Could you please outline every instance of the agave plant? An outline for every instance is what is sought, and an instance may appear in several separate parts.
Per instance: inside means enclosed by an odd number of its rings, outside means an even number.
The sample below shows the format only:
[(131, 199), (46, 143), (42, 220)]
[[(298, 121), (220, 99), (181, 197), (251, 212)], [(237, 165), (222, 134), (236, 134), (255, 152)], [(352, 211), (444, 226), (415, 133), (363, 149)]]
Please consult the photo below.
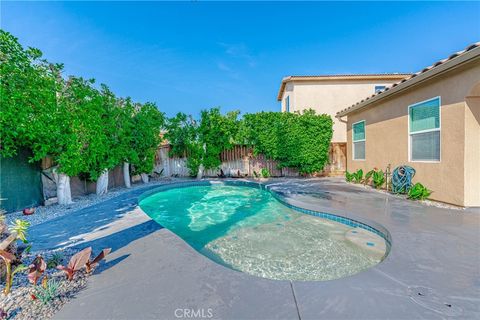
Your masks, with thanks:
[(42, 285), (35, 288), (35, 293), (33, 297), (40, 300), (43, 304), (47, 304), (47, 303), (55, 298), (60, 285), (60, 283), (54, 279), (49, 279), (45, 276), (42, 281)]

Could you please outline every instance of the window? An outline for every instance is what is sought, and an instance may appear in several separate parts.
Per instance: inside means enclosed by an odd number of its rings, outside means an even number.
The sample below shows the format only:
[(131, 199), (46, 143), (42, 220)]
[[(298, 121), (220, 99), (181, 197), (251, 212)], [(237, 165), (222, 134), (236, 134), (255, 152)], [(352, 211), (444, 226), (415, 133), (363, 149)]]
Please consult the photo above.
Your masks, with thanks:
[(428, 100), (409, 106), (409, 143), (410, 161), (440, 161), (440, 96), (432, 99)]
[(386, 87), (387, 86), (377, 85), (379, 86), (375, 86), (375, 93), (377, 93), (385, 89)]
[(289, 97), (288, 95), (285, 100), (285, 108), (286, 112), (290, 112), (290, 108)]
[(358, 122), (357, 122), (352, 125), (352, 132), (353, 154), (353, 160), (365, 160), (365, 146), (366, 138), (365, 125), (365, 121), (363, 120)]

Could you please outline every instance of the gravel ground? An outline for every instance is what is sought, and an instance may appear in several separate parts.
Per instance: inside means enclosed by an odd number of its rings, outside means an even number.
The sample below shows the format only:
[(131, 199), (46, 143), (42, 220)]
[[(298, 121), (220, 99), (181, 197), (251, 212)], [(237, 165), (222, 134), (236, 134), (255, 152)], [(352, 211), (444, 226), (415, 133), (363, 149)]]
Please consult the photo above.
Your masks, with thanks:
[[(0, 295), (0, 308), (7, 313), (7, 319), (50, 319), (56, 311), (57, 311), (67, 302), (74, 297), (77, 292), (86, 287), (87, 283), (88, 277), (84, 270), (78, 272), (72, 281), (67, 280), (64, 272), (51, 267), (45, 271), (44, 275), (48, 275), (48, 279), (54, 279), (60, 283), (59, 287), (53, 299), (45, 304), (41, 301), (32, 297), (35, 292), (34, 286), (29, 283), (26, 272), (16, 274), (10, 294), (6, 297), (2, 292)], [(51, 258), (54, 253), (61, 254), (63, 257), (62, 264), (67, 264), (71, 256), (77, 252), (77, 250), (67, 249), (59, 249), (61, 250), (39, 252), (31, 253), (22, 257), (23, 264), (28, 266), (33, 261), (37, 255), (41, 255), (46, 261)], [(41, 279), (36, 286), (41, 286)]]
[[(124, 187), (110, 189), (106, 195), (98, 196), (95, 194), (91, 194), (73, 199), (74, 203), (67, 205), (61, 205), (55, 204), (48, 206), (43, 206), (37, 207), (34, 214), (30, 215), (23, 215), (22, 211), (6, 214), (7, 225), (16, 219), (21, 219), (30, 222), (31, 226), (42, 223), (44, 222), (73, 212), (99, 203), (115, 197), (131, 190), (144, 188), (156, 185), (160, 185), (174, 180), (176, 178), (160, 178), (162, 179), (153, 180), (146, 184), (142, 183), (132, 184), (132, 187), (128, 189)], [(175, 180), (181, 180), (180, 178)]]
[[(0, 308), (8, 314), (7, 319), (48, 319), (66, 303), (75, 296), (76, 293), (86, 287), (88, 276), (84, 270), (77, 273), (73, 281), (66, 280), (65, 272), (53, 268), (46, 270), (45, 274), (50, 279), (54, 279), (60, 282), (60, 285), (54, 299), (45, 304), (38, 299), (31, 298), (35, 291), (33, 285), (29, 283), (26, 272), (16, 274), (10, 294), (7, 296), (0, 292)], [(93, 194), (75, 198), (73, 203), (69, 205), (61, 205), (55, 204), (48, 206), (43, 206), (37, 207), (33, 215), (25, 216), (21, 211), (5, 215), (8, 224), (16, 219), (21, 219), (30, 222), (31, 226), (42, 223), (47, 221), (99, 203), (115, 197), (132, 190), (145, 188), (170, 182), (174, 180), (183, 180), (180, 178), (163, 178), (152, 180), (148, 184), (140, 183), (134, 184), (128, 189), (124, 187), (112, 189), (106, 194), (101, 196)], [(72, 255), (78, 251), (77, 249), (65, 248), (61, 249), (29, 253), (22, 256), (22, 263), (27, 266), (34, 260), (37, 255), (41, 255), (47, 262), (54, 254), (60, 253), (63, 257), (63, 264), (66, 265)]]

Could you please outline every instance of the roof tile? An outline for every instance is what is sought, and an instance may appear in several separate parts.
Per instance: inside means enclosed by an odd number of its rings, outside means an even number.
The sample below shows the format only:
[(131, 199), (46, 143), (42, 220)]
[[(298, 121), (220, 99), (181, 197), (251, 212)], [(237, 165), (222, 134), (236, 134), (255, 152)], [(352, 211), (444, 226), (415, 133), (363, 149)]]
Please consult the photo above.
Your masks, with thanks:
[[(463, 50), (457, 52), (451, 55), (447, 58), (440, 60), (416, 73), (410, 75), (410, 76), (403, 79), (398, 82), (393, 84), (389, 87), (386, 87), (385, 89), (374, 94), (372, 97), (377, 96), (402, 83), (404, 83), (412, 79), (417, 76), (435, 68), (445, 63), (446, 62), (458, 57), (480, 46), (480, 42), (475, 43), (468, 46)], [(337, 112), (337, 115), (351, 109), (354, 106), (361, 104), (364, 100), (356, 103), (349, 107)]]

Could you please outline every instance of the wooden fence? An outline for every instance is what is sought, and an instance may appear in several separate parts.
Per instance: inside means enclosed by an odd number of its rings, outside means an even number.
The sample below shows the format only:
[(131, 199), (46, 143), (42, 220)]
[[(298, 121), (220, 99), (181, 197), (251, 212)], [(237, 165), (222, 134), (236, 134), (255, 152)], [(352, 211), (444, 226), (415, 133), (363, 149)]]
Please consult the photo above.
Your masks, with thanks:
[[(218, 169), (214, 169), (206, 170), (204, 175), (208, 177), (217, 177), (221, 168), (226, 176), (246, 176), (250, 177), (254, 176), (254, 171), (259, 175), (262, 168), (267, 168), (273, 177), (295, 177), (299, 176), (298, 170), (294, 168), (278, 168), (278, 162), (267, 158), (262, 155), (254, 156), (252, 148), (238, 145), (230, 150), (224, 150), (220, 156), (222, 163)], [(186, 165), (186, 158), (172, 157), (168, 155), (170, 149), (170, 145), (163, 145), (157, 150), (155, 172), (159, 172), (163, 169), (163, 175), (168, 176), (179, 176), (184, 177), (189, 175), (189, 171)], [(332, 143), (329, 152), (329, 163), (322, 172), (316, 174), (316, 176), (335, 175), (344, 174), (346, 166), (346, 143)]]

